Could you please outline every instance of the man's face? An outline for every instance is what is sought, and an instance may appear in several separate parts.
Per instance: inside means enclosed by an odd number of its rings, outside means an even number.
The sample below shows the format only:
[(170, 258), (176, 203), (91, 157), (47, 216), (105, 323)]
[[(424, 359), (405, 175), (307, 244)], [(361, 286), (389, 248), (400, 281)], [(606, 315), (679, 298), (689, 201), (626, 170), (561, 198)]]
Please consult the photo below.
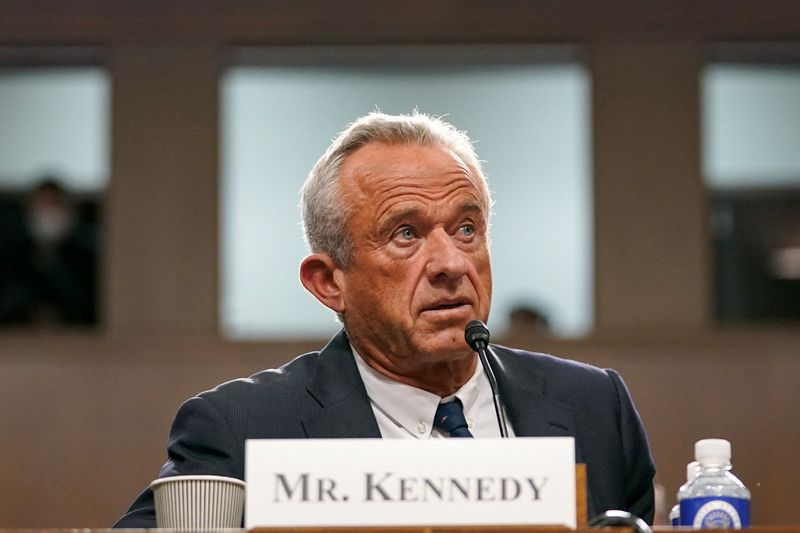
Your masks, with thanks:
[(345, 324), (352, 341), (358, 350), (384, 360), (399, 372), (412, 371), (428, 364), (462, 359), (473, 355), (464, 339), (464, 327), (472, 319), (488, 320), (491, 295), (491, 273), (486, 220), (489, 207), (484, 202), (480, 181), (460, 158), (438, 146), (392, 145), (373, 143), (360, 148), (344, 161), (341, 177), (343, 200), (353, 210), (347, 226), (352, 247), (349, 266), (341, 273)]
[(65, 238), (73, 227), (75, 216), (73, 206), (64, 192), (47, 187), (43, 187), (35, 191), (29, 199), (27, 206), (27, 221), (29, 229), (36, 242), (42, 244), (55, 244)]

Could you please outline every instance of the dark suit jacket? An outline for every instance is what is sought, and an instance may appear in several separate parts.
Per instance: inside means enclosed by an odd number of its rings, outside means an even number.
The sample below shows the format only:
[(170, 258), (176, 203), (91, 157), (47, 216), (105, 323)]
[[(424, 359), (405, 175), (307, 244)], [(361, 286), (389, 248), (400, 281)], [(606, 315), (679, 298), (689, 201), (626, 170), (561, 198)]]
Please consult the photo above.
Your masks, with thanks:
[[(168, 459), (158, 477), (198, 474), (221, 475), (244, 479), (244, 444), (246, 439), (283, 438), (381, 438), (380, 432), (345, 334), (341, 332), (321, 351), (302, 355), (278, 369), (263, 371), (249, 378), (232, 381), (188, 400), (179, 408), (168, 441)], [(616, 372), (554, 357), (491, 345), (490, 358), (511, 425), (517, 436), (574, 436), (576, 446), (576, 460), (587, 465), (589, 517), (610, 509), (626, 510), (651, 522), (653, 515), (653, 486), (654, 466), (644, 430), (624, 383)], [(128, 512), (114, 527), (137, 528), (155, 528), (153, 495), (148, 488), (134, 502)]]

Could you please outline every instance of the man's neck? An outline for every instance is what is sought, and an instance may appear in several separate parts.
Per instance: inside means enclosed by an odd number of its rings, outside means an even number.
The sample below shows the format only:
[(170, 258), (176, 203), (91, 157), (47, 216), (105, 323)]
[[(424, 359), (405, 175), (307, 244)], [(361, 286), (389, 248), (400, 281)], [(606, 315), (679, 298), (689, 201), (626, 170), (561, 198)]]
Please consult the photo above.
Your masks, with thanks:
[(358, 353), (367, 364), (377, 372), (391, 379), (432, 393), (444, 398), (456, 392), (471, 378), (475, 371), (477, 363), (477, 355), (470, 351), (464, 353), (464, 357), (456, 358), (447, 361), (424, 364), (412, 364), (404, 360), (399, 363), (381, 354), (372, 353), (368, 348), (363, 348), (353, 344)]

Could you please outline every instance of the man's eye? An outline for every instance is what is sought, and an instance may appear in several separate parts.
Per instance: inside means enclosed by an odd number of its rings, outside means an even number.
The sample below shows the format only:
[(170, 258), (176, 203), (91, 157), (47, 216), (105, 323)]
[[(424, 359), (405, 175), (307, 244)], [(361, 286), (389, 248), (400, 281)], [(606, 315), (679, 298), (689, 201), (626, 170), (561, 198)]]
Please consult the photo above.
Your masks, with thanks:
[(413, 229), (409, 227), (401, 227), (395, 234), (395, 238), (404, 241), (409, 241), (415, 238), (416, 235)]
[(475, 233), (475, 229), (473, 225), (471, 224), (464, 224), (459, 227), (459, 231), (462, 235), (467, 236), (471, 236)]

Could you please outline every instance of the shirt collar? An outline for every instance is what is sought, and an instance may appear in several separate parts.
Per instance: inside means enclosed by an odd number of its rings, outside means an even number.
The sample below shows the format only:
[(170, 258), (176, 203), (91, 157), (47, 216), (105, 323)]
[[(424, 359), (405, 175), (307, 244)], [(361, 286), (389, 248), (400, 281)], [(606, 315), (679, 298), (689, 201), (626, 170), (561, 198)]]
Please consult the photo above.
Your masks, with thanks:
[[(466, 415), (476, 406), (481, 387), (489, 382), (483, 378), (484, 372), (481, 364), (476, 364), (476, 370), (468, 381), (455, 393), (444, 398), (419, 388), (396, 381), (380, 373), (367, 364), (351, 344), (351, 348), (360, 374), (371, 402), (378, 409), (395, 423), (402, 427), (410, 434), (420, 439), (429, 438), (432, 430), (434, 417), (439, 403), (452, 401), (457, 397), (462, 403)], [(418, 427), (421, 423), (425, 425), (425, 432), (420, 432)]]

